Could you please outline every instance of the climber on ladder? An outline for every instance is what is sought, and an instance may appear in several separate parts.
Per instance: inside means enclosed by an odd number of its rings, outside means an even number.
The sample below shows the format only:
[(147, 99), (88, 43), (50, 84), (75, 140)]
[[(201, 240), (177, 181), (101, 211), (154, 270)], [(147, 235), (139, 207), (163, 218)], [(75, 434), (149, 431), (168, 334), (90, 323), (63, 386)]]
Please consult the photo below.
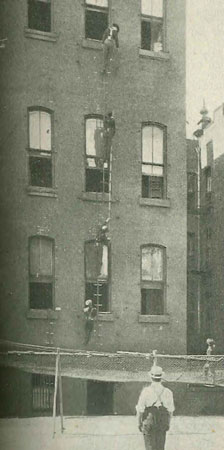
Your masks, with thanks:
[(94, 321), (96, 317), (97, 313), (97, 311), (95, 307), (93, 306), (93, 302), (91, 299), (87, 299), (89, 300), (86, 300), (84, 309), (85, 321), (85, 340), (84, 344), (87, 345), (90, 340), (94, 327)]
[(104, 160), (109, 161), (110, 161), (110, 156), (112, 144), (112, 140), (115, 134), (115, 120), (112, 112), (110, 112), (104, 116)]
[(119, 27), (118, 25), (114, 23), (114, 24), (106, 29), (103, 35), (102, 41), (103, 43), (103, 73), (107, 72), (111, 61), (114, 54), (115, 48), (118, 49), (119, 47), (118, 32), (119, 34)]

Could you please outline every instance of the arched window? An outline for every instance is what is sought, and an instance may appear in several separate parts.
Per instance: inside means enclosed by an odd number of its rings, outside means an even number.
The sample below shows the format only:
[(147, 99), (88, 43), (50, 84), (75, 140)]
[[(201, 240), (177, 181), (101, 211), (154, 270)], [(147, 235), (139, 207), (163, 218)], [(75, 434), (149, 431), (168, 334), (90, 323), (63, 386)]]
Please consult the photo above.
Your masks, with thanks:
[(165, 248), (161, 246), (149, 244), (149, 245), (142, 246), (141, 251), (141, 314), (148, 315), (159, 315), (164, 314), (164, 291), (166, 275), (165, 270)]
[(86, 176), (86, 192), (104, 192), (108, 193), (109, 189), (109, 163), (108, 159), (105, 159), (105, 148), (103, 130), (104, 132), (103, 123), (103, 115), (87, 116), (85, 122), (85, 147), (86, 169), (85, 178)]
[(41, 108), (29, 108), (28, 112), (29, 128), (29, 171), (30, 185), (34, 186), (51, 188), (53, 184), (52, 167), (52, 111)]
[(101, 41), (103, 36), (104, 32), (108, 26), (108, 16), (109, 12), (108, 7), (108, 0), (85, 0), (85, 38)]
[(96, 243), (96, 241), (87, 241), (85, 244), (85, 299), (92, 299), (94, 305), (97, 306), (98, 305), (99, 312), (109, 312), (109, 252), (110, 248), (107, 243)]
[(52, 309), (53, 307), (54, 267), (54, 240), (48, 237), (42, 236), (32, 236), (29, 240), (29, 305), (31, 309)]
[(166, 140), (165, 131), (165, 127), (161, 125), (153, 124), (143, 124), (142, 129), (142, 198), (163, 198), (165, 195), (165, 138)]

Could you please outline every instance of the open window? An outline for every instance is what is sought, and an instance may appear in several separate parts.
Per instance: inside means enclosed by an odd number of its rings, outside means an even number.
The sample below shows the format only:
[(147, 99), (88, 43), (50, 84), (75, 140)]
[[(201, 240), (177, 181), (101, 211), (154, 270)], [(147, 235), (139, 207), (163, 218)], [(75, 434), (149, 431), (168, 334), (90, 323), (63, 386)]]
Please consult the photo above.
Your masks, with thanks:
[(85, 155), (86, 164), (85, 179), (85, 184), (86, 192), (102, 192), (109, 193), (109, 160), (105, 158), (105, 146), (104, 137), (103, 116), (93, 116), (91, 117), (87, 117), (85, 123), (86, 142)]
[(165, 156), (165, 129), (162, 125), (150, 124), (144, 124), (142, 128), (142, 198), (156, 198), (160, 199), (165, 197), (165, 166), (164, 162)]
[(85, 243), (85, 300), (90, 299), (93, 301), (93, 305), (98, 308), (99, 312), (109, 312), (109, 245), (104, 243), (100, 243), (95, 241), (89, 241)]
[(53, 309), (54, 273), (54, 242), (51, 238), (40, 236), (34, 236), (29, 239), (29, 303), (30, 309)]
[(100, 41), (102, 40), (103, 34), (108, 26), (108, 16), (109, 12), (108, 5), (108, 0), (85, 0), (85, 37), (89, 39)]
[(165, 248), (163, 247), (152, 245), (146, 245), (141, 248), (141, 315), (162, 315), (165, 313), (164, 300), (165, 272), (164, 261), (165, 263)]
[(54, 376), (49, 375), (37, 374), (32, 374), (32, 407), (33, 411), (51, 411), (53, 407), (54, 387)]
[(46, 188), (52, 188), (53, 186), (52, 154), (52, 112), (42, 108), (34, 109), (36, 108), (29, 108), (28, 114), (29, 122), (29, 181), (31, 186)]
[(164, 14), (165, 0), (141, 0), (141, 48), (145, 50), (156, 52), (160, 52), (164, 50)]
[(46, 32), (51, 32), (52, 30), (52, 0), (28, 0), (28, 27), (29, 29), (41, 31)]
[(206, 192), (207, 196), (211, 195), (212, 187), (212, 181), (211, 170), (211, 166), (208, 166), (205, 170), (206, 189)]

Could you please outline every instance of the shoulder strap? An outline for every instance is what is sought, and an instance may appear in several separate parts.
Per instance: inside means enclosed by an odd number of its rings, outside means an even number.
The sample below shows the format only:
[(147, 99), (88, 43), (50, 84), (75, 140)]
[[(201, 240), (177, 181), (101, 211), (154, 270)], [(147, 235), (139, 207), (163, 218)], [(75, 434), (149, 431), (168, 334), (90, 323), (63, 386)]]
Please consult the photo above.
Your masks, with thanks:
[[(163, 406), (162, 400), (161, 402), (161, 397), (165, 389), (165, 387), (163, 387), (163, 390), (159, 393), (161, 394), (157, 394), (157, 398), (155, 402), (154, 402), (152, 406), (153, 406), (158, 402), (156, 401), (160, 401)], [(155, 392), (155, 391), (153, 388), (154, 392)]]

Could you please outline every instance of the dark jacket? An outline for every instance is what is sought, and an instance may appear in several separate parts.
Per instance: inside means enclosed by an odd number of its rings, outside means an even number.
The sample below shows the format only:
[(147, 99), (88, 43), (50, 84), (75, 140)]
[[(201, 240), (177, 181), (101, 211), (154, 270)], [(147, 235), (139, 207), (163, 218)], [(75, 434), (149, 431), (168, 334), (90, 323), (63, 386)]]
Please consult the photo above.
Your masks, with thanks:
[(107, 115), (106, 115), (104, 119), (104, 128), (106, 132), (110, 132), (113, 137), (115, 133), (115, 120), (113, 116), (112, 117)]
[(107, 38), (111, 36), (111, 37), (115, 42), (117, 48), (119, 48), (118, 31), (116, 30), (112, 30), (111, 32), (111, 28), (113, 27), (108, 27), (105, 31), (103, 35), (102, 42), (104, 43)]

